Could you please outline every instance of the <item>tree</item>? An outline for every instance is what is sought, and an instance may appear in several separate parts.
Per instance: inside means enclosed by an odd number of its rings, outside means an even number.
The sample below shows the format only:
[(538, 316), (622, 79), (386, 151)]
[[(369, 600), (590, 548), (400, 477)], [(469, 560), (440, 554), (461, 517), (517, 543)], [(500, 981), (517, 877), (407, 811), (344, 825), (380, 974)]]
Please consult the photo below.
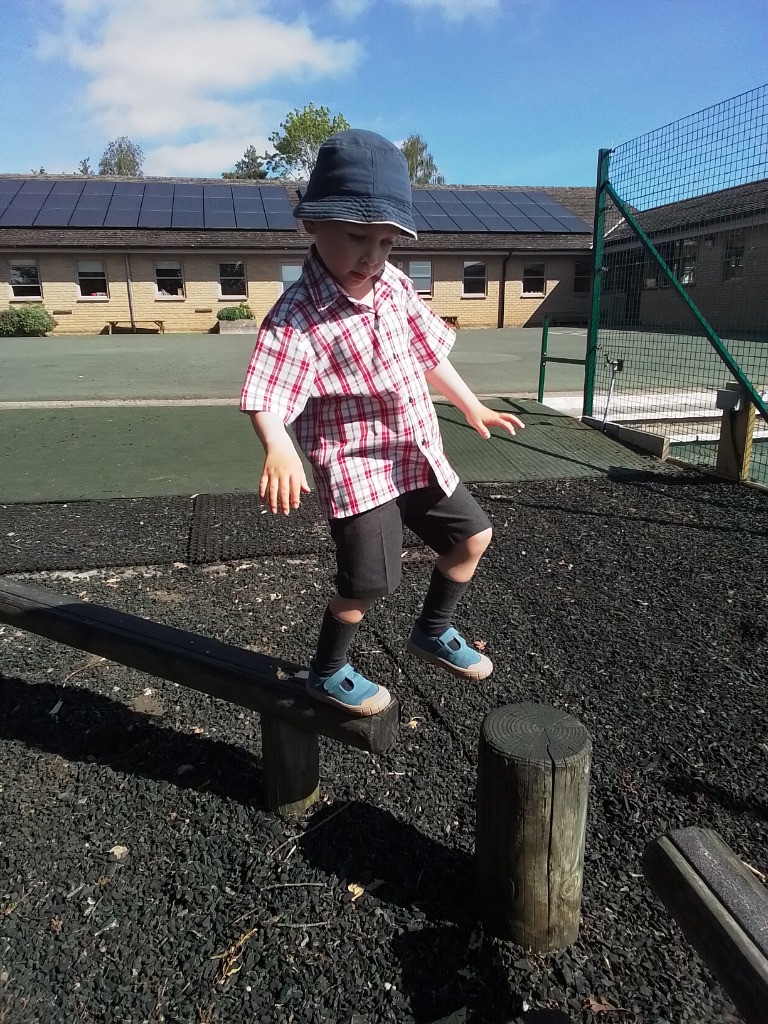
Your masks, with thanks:
[(267, 157), (260, 156), (252, 144), (245, 151), (242, 159), (235, 162), (234, 171), (226, 171), (222, 173), (222, 178), (230, 180), (246, 179), (255, 180), (267, 178), (267, 171), (261, 162)]
[(402, 143), (400, 147), (406, 158), (411, 184), (423, 186), (445, 184), (445, 177), (438, 173), (434, 158), (428, 150), (427, 145), (423, 138), (416, 134), (412, 134)]
[(317, 107), (311, 102), (301, 110), (297, 108), (290, 112), (280, 126), (280, 130), (271, 134), (269, 140), (275, 151), (266, 155), (267, 166), (270, 173), (279, 177), (289, 177), (308, 178), (316, 161), (319, 148), (323, 141), (332, 135), (349, 129), (350, 125), (340, 113), (332, 118), (330, 108), (323, 106)]
[(140, 146), (132, 142), (127, 137), (121, 137), (109, 142), (100, 160), (98, 171), (99, 175), (112, 175), (134, 177), (142, 177), (143, 152)]
[(88, 157), (81, 159), (77, 169), (77, 173), (84, 176), (89, 176), (93, 175), (93, 171)]

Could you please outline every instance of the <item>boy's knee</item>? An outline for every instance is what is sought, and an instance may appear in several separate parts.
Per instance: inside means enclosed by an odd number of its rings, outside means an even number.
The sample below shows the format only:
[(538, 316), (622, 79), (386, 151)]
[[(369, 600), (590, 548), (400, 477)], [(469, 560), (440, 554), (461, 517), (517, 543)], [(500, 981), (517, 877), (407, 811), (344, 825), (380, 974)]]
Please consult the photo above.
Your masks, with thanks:
[(470, 554), (479, 558), (484, 554), (491, 542), (493, 534), (493, 530), (489, 527), (488, 529), (474, 535), (467, 540), (468, 549)]

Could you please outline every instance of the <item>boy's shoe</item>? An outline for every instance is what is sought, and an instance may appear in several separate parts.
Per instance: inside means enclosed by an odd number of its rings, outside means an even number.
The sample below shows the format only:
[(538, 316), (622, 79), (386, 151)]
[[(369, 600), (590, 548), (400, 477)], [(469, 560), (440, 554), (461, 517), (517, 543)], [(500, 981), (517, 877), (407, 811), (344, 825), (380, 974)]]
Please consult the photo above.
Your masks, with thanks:
[(462, 678), (478, 680), (488, 677), (493, 669), (492, 662), (484, 655), (468, 646), (465, 639), (451, 626), (440, 637), (431, 637), (424, 634), (415, 624), (406, 645), (409, 652), (424, 661), (437, 665), (452, 674)]
[(353, 715), (368, 716), (376, 714), (388, 707), (392, 699), (387, 689), (372, 682), (356, 671), (348, 663), (329, 677), (318, 677), (310, 667), (306, 688), (309, 695), (316, 699), (330, 704)]

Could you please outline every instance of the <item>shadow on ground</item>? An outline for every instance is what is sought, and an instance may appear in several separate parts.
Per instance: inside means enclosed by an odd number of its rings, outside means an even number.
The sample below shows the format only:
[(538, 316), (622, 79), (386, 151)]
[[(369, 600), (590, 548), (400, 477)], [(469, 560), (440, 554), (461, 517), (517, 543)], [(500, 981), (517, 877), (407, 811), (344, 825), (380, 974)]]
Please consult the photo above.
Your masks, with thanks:
[(0, 741), (16, 740), (31, 748), (55, 754), (71, 762), (103, 764), (121, 773), (169, 782), (181, 789), (196, 789), (257, 808), (265, 807), (260, 763), (250, 752), (235, 744), (181, 732), (123, 704), (87, 689), (46, 683), (32, 683), (0, 673)]

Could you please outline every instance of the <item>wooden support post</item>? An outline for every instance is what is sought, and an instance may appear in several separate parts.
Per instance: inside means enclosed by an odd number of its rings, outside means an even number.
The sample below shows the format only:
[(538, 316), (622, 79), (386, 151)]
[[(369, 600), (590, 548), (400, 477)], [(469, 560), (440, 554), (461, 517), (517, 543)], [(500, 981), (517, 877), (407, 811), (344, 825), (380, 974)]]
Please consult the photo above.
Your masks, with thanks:
[(730, 382), (723, 391), (723, 395), (733, 394), (734, 405), (738, 400), (738, 408), (725, 408), (722, 414), (720, 435), (717, 449), (716, 472), (720, 475), (733, 480), (742, 481), (748, 478), (751, 459), (756, 410), (748, 396), (736, 382)]
[(283, 816), (301, 814), (317, 800), (319, 793), (319, 752), (318, 737), (316, 733), (297, 727), (276, 716), (263, 714), (261, 719), (262, 752), (264, 785), (268, 809)]
[(485, 717), (481, 731), (478, 769), (475, 868), (479, 919), (489, 933), (541, 953), (575, 943), (579, 929), (587, 803), (592, 744), (587, 730), (573, 717), (553, 707), (526, 703), (498, 708)]
[(649, 844), (644, 852), (643, 869), (651, 887), (680, 926), (685, 936), (720, 982), (747, 1024), (765, 1024), (768, 1005), (768, 891), (713, 830), (690, 827), (673, 831)]

